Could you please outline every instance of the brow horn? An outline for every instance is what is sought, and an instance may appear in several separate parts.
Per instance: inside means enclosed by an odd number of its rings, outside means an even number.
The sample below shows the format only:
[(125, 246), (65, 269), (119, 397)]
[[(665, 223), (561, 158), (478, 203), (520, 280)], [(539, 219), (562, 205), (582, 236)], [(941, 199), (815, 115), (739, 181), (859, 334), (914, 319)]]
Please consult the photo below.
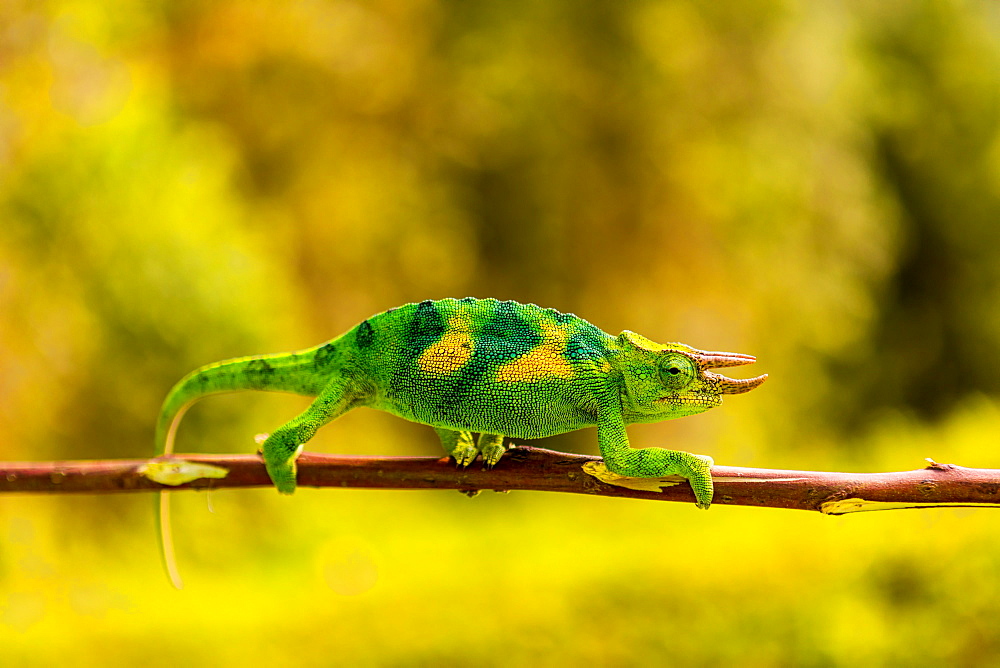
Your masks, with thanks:
[(705, 376), (714, 382), (723, 394), (738, 394), (747, 392), (761, 385), (767, 379), (768, 375), (764, 374), (756, 377), (745, 379), (734, 379), (718, 374), (706, 371)]

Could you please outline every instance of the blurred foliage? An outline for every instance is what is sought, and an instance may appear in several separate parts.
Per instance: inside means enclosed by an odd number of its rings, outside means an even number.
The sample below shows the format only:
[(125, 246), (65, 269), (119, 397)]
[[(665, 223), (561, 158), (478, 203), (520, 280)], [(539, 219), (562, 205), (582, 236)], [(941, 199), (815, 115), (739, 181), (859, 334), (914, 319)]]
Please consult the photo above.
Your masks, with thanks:
[[(912, 469), (926, 456), (973, 466), (1000, 466), (995, 434), (1000, 426), (1000, 17), (994, 4), (971, 0), (864, 3), (639, 1), (627, 3), (373, 1), (105, 3), (11, 0), (0, 5), (0, 460), (146, 456), (159, 403), (173, 381), (198, 364), (239, 355), (305, 347), (336, 335), (370, 314), (410, 300), (469, 295), (519, 299), (578, 313), (606, 330), (757, 354), (769, 384), (702, 417), (631, 429), (636, 444), (668, 444), (714, 455), (720, 463), (801, 468)], [(712, 665), (983, 665), (1000, 656), (997, 628), (1000, 548), (987, 511), (943, 511), (834, 519), (763, 510), (694, 508), (527, 493), (466, 499), (451, 493), (312, 492), (284, 500), (267, 491), (216, 493), (211, 516), (198, 495), (178, 495), (177, 535), (190, 590), (174, 593), (158, 571), (149, 498), (6, 498), (0, 505), (0, 636), (6, 665), (48, 665), (71, 654), (80, 665), (272, 662), (309, 665), (574, 663)], [(209, 400), (190, 413), (179, 436), (181, 450), (250, 451), (253, 434), (271, 429), (301, 408), (301, 399), (247, 394)], [(360, 410), (322, 431), (311, 448), (389, 454), (438, 453), (430, 430)], [(548, 440), (550, 447), (596, 452), (593, 431)]]

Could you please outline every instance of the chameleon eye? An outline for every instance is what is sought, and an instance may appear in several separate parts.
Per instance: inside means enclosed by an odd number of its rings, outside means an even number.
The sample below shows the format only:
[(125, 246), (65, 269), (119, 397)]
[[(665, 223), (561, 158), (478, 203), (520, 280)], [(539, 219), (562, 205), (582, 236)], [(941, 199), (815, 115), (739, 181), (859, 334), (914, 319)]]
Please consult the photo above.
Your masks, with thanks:
[(687, 385), (694, 377), (694, 366), (688, 358), (678, 353), (671, 353), (664, 356), (659, 365), (659, 373), (661, 381), (666, 388), (673, 390), (680, 389)]

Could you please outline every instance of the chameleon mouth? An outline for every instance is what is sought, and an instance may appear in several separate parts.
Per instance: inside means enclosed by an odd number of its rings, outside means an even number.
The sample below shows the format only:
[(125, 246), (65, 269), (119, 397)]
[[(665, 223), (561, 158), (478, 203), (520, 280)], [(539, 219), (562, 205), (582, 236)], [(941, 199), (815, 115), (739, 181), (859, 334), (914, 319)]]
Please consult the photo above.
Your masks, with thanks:
[(716, 387), (723, 394), (738, 394), (747, 392), (759, 386), (767, 379), (768, 375), (764, 374), (749, 379), (735, 379), (709, 371), (711, 369), (746, 365), (756, 362), (756, 357), (737, 353), (694, 351), (691, 355), (706, 379)]
[(694, 405), (708, 407), (719, 406), (722, 402), (721, 398), (716, 394), (701, 393), (687, 396), (675, 393), (656, 401), (660, 403), (666, 403), (672, 406), (689, 405)]

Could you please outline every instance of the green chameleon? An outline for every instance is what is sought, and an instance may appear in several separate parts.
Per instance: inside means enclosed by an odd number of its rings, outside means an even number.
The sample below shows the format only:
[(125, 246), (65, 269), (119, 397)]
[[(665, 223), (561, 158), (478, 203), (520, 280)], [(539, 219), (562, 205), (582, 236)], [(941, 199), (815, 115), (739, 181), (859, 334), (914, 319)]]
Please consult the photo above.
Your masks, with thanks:
[(631, 449), (626, 432), (626, 424), (657, 421), (697, 414), (721, 404), (721, 395), (746, 392), (760, 385), (767, 376), (737, 380), (713, 373), (708, 369), (753, 363), (754, 356), (700, 351), (680, 343), (658, 344), (629, 330), (613, 337), (577, 316), (514, 301), (466, 298), (412, 303), (372, 316), (336, 339), (303, 351), (239, 358), (207, 365), (187, 375), (168, 393), (156, 427), (157, 454), (170, 454), (177, 425), (187, 407), (205, 395), (238, 390), (284, 391), (316, 398), (305, 411), (274, 431), (261, 444), (268, 473), (280, 493), (291, 494), (296, 488), (296, 457), (320, 427), (354, 408), (368, 406), (435, 428), (445, 449), (461, 467), (470, 465), (481, 453), (485, 467), (497, 465), (506, 450), (505, 438), (537, 439), (596, 425), (600, 451), (609, 470), (625, 477), (662, 477), (675, 473), (689, 480), (699, 508), (709, 508), (713, 494), (710, 457), (659, 448)]

